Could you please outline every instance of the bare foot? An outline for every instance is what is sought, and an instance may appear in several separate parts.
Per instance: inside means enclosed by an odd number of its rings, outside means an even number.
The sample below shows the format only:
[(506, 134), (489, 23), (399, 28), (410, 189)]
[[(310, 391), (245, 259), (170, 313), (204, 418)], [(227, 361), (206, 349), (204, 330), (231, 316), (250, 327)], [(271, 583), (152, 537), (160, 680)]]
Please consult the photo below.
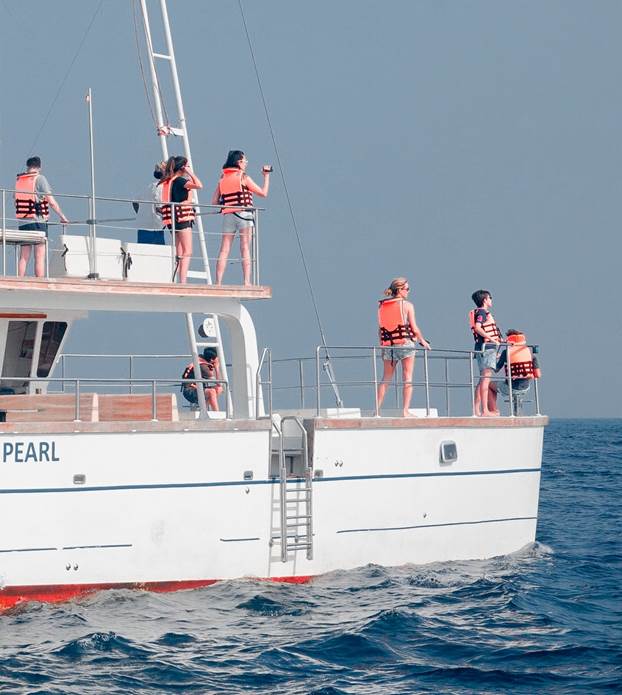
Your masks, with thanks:
[(494, 417), (498, 416), (498, 413), (489, 411), (485, 411), (487, 412), (483, 412), (482, 417)]
[(418, 416), (409, 412), (410, 411), (404, 411), (403, 413), (403, 417), (417, 418)]

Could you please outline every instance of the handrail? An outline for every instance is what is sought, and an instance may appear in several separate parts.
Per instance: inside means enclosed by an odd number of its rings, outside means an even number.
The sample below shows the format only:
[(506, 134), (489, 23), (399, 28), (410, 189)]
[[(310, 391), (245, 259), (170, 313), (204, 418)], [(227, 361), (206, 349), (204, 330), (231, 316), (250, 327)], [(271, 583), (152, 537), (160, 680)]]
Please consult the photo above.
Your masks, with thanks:
[[(97, 249), (97, 240), (106, 238), (96, 228), (105, 226), (110, 230), (116, 230), (115, 236), (119, 236), (121, 242), (134, 243), (135, 239), (127, 237), (131, 232), (135, 232), (144, 219), (137, 211), (140, 205), (149, 210), (155, 207), (158, 203), (152, 199), (103, 196), (94, 196), (86, 194), (53, 193), (54, 197), (60, 201), (65, 201), (72, 210), (64, 210), (71, 221), (65, 223), (53, 220), (45, 222), (49, 226), (63, 227), (64, 233), (82, 236), (80, 228), (85, 228), (84, 237), (92, 240), (85, 252), (88, 256), (91, 279), (97, 279), (98, 267), (97, 259), (108, 255)], [(35, 239), (21, 238), (15, 234), (6, 235), (5, 231), (18, 232), (18, 226), (28, 224), (32, 220), (15, 218), (12, 209), (12, 199), (17, 190), (12, 188), (0, 188), (2, 265), (1, 271), (3, 276), (7, 276), (7, 245), (12, 245), (16, 248), (15, 261), (15, 275), (18, 271), (17, 266), (18, 260), (17, 246), (35, 243)], [(259, 223), (261, 214), (266, 208), (254, 206), (231, 205), (230, 208), (236, 211), (250, 211), (254, 213), (255, 224), (251, 239), (251, 282), (255, 285), (260, 284), (259, 259)], [(222, 206), (209, 203), (192, 203), (198, 217), (221, 214)], [(209, 275), (209, 269), (205, 264), (210, 260), (204, 252), (203, 236), (198, 229), (193, 229), (192, 234), (198, 236), (201, 247), (202, 269), (199, 273), (202, 277)], [(45, 244), (45, 277), (50, 277), (50, 254), (58, 249), (48, 248), (47, 237), (40, 242)], [(122, 210), (116, 215), (104, 212), (107, 206), (110, 210), (111, 204), (126, 206), (135, 204), (135, 210)], [(175, 270), (175, 245), (171, 243), (171, 272)], [(98, 209), (99, 216), (92, 214), (93, 200), (102, 204)], [(232, 254), (229, 258), (229, 263), (242, 261)], [(173, 209), (186, 203), (170, 202)], [(219, 230), (207, 233), (220, 237), (222, 232)], [(196, 271), (190, 271), (189, 278), (199, 277)], [(175, 218), (173, 214), (173, 235), (175, 232)], [(132, 283), (131, 271), (126, 279)], [(158, 224), (157, 229), (165, 228), (163, 224)], [(131, 222), (136, 222), (136, 226), (127, 226)], [(53, 263), (52, 271), (59, 267)], [(58, 271), (59, 276), (67, 271)]]
[[(74, 385), (74, 398), (75, 416), (74, 421), (80, 422), (80, 397), (83, 384), (123, 384), (127, 383), (149, 385), (150, 389), (152, 413), (152, 420), (157, 422), (157, 384), (171, 384), (177, 387), (181, 384), (219, 384), (225, 391), (225, 415), (227, 420), (232, 418), (228, 395), (229, 385), (226, 380), (210, 378), (173, 379), (155, 378), (133, 378), (129, 379), (117, 378), (103, 378), (49, 377), (27, 377), (2, 375), (0, 382), (38, 383), (61, 384), (68, 382)], [(54, 395), (55, 391), (50, 394), (3, 394), (7, 397), (14, 395)], [(65, 393), (64, 390), (58, 393)]]
[[(255, 418), (260, 419), (259, 412), (260, 414), (260, 387), (267, 385), (269, 388), (268, 398), (269, 408), (268, 415), (261, 416), (272, 418), (273, 413), (272, 390), (272, 362), (271, 349), (267, 347), (263, 349), (262, 355), (257, 368), (255, 378)], [(261, 373), (267, 355), (268, 359), (268, 382), (261, 381)]]

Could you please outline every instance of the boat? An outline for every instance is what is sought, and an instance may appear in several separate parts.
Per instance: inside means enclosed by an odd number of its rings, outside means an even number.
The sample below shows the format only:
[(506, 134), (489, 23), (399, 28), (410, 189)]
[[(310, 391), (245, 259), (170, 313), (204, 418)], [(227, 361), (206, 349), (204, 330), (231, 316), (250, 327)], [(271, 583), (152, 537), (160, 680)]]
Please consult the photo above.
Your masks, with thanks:
[[(170, 246), (152, 247), (97, 235), (97, 209), (127, 209), (133, 199), (100, 199), (94, 194), (73, 197), (76, 204), (89, 205), (83, 233), (66, 233), (49, 250), (45, 277), (15, 277), (9, 250), (23, 243), (47, 243), (35, 233), (20, 231), (11, 216), (11, 189), (2, 189), (2, 275), (0, 279), (0, 440), (0, 607), (8, 608), (26, 601), (60, 601), (103, 589), (132, 588), (155, 591), (190, 589), (236, 578), (299, 582), (336, 570), (347, 570), (371, 563), (388, 566), (487, 558), (515, 552), (536, 540), (543, 432), (549, 418), (540, 413), (538, 378), (534, 380), (531, 410), (510, 395), (507, 415), (488, 418), (472, 417), (473, 353), (468, 350), (419, 351), (424, 374), (418, 385), (426, 404), (404, 419), (397, 408), (379, 411), (376, 395), (380, 349), (376, 346), (319, 345), (305, 358), (273, 359), (271, 347), (259, 348), (248, 302), (269, 301), (272, 289), (260, 282), (258, 235), (254, 235), (252, 286), (212, 285), (205, 243), (201, 244), (203, 266), (187, 285), (170, 281), (176, 258)], [(130, 373), (115, 378), (88, 369), (88, 376), (69, 374), (71, 355), (64, 350), (73, 325), (99, 311), (157, 316), (164, 313), (185, 316), (188, 343), (184, 355), (198, 375), (200, 349), (213, 345), (221, 357), (221, 410), (209, 411), (200, 388), (196, 406), (183, 402), (179, 375), (139, 377), (131, 370), (141, 356), (127, 355)], [(151, 45), (146, 0), (141, 1), (156, 106), (158, 102), (156, 50)], [(166, 3), (162, 0), (167, 52), (158, 55), (176, 71)], [(187, 127), (177, 83), (179, 135), (189, 151)], [(162, 119), (158, 135), (165, 154), (169, 127)], [(201, 214), (219, 211), (194, 201)], [(288, 383), (279, 383), (278, 370), (289, 371)], [(104, 355), (92, 355), (90, 364), (101, 365)]]

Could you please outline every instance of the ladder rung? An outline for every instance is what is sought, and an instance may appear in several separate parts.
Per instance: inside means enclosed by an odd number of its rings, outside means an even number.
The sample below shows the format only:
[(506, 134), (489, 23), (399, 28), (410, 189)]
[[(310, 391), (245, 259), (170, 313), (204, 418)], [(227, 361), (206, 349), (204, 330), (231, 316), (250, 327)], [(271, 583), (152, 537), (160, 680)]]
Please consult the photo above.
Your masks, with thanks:
[(172, 59), (170, 55), (159, 53), (153, 52), (152, 55), (154, 58), (165, 59), (163, 60), (168, 60), (170, 61)]
[(285, 528), (289, 529), (290, 528), (296, 528), (306, 526), (308, 526), (308, 522), (300, 522), (302, 523), (288, 524)]
[(298, 515), (294, 516), (286, 516), (286, 520), (295, 519), (297, 520), (302, 519), (311, 519), (311, 515)]
[(300, 543), (302, 544), (288, 545), (287, 544), (286, 549), (289, 550), (305, 548), (309, 548), (312, 547), (310, 543)]

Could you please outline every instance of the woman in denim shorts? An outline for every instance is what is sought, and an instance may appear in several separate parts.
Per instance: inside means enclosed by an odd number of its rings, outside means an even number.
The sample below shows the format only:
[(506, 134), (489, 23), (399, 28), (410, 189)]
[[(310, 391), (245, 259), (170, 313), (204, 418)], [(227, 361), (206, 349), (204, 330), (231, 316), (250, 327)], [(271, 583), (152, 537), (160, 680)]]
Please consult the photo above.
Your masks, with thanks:
[(404, 336), (397, 339), (404, 341), (389, 347), (384, 347), (381, 352), (384, 368), (382, 380), (378, 387), (377, 394), (378, 409), (380, 409), (385, 396), (387, 387), (393, 377), (394, 371), (399, 362), (402, 366), (403, 394), (403, 416), (410, 416), (409, 408), (412, 396), (412, 377), (414, 369), (416, 350), (416, 340), (426, 349), (430, 350), (430, 345), (423, 336), (416, 323), (414, 305), (406, 299), (410, 290), (408, 281), (401, 276), (393, 280), (390, 286), (385, 292), (386, 300), (381, 300), (381, 309), (379, 310), (380, 336), (383, 343), (389, 342), (393, 339), (384, 335), (386, 329), (382, 324), (382, 304), (398, 302), (401, 316), (398, 327), (392, 332)]
[(212, 198), (212, 205), (223, 205), (223, 235), (216, 267), (216, 284), (221, 285), (234, 236), (238, 231), (240, 236), (240, 252), (244, 286), (251, 285), (251, 260), (250, 247), (251, 237), (255, 224), (255, 214), (253, 208), (253, 193), (266, 198), (269, 189), (271, 166), (265, 165), (262, 170), (264, 180), (262, 188), (245, 173), (249, 163), (243, 151), (233, 150), (228, 153), (221, 178)]

